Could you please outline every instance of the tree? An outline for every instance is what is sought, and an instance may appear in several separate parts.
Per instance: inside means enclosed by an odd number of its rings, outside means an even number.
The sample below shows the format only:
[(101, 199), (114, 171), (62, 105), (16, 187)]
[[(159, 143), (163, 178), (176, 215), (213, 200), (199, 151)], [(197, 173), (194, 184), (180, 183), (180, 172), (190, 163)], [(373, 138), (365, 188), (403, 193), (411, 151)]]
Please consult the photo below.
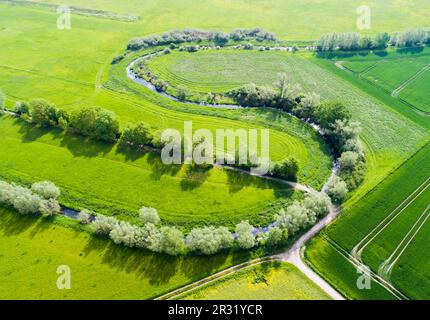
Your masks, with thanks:
[(139, 211), (139, 215), (140, 219), (143, 224), (152, 223), (150, 224), (156, 225), (160, 223), (160, 218), (156, 209), (147, 207), (142, 207)]
[(216, 45), (223, 47), (224, 46), (228, 43), (229, 39), (229, 35), (221, 32), (216, 32), (214, 35), (213, 39)]
[(327, 129), (331, 129), (338, 120), (348, 122), (351, 118), (351, 113), (344, 104), (338, 101), (332, 101), (330, 102), (326, 102), (321, 104), (316, 108), (315, 113), (315, 120), (322, 128)]
[(372, 42), (372, 48), (377, 49), (385, 49), (387, 46), (390, 39), (390, 37), (388, 33), (386, 32), (382, 33), (377, 33)]
[(96, 107), (84, 108), (72, 113), (70, 121), (71, 127), (78, 133), (84, 136), (87, 136), (93, 139), (111, 143), (114, 142), (119, 135), (119, 124), (115, 117), (115, 113)]
[(288, 239), (288, 231), (289, 230), (285, 229), (284, 230), (279, 227), (272, 227), (267, 234), (266, 242), (266, 246), (270, 247), (274, 247), (282, 245), (286, 243)]
[(137, 149), (143, 148), (143, 147), (148, 145), (152, 145), (153, 140), (153, 136), (149, 127), (146, 123), (142, 122), (138, 122), (134, 127), (129, 126), (123, 130), (119, 142), (120, 145), (126, 147), (131, 147)]
[(179, 87), (178, 85), (177, 92), (177, 98), (181, 101), (185, 101), (189, 93), (188, 92), (186, 88), (181, 85)]
[(329, 197), (324, 193), (313, 193), (304, 198), (303, 205), (306, 210), (308, 218), (308, 223), (311, 225), (315, 224), (318, 218), (325, 216), (330, 212), (331, 205), (331, 201)]
[(295, 158), (291, 157), (282, 162), (281, 164), (276, 163), (271, 170), (270, 173), (272, 176), (291, 181), (297, 181), (297, 174), (299, 170), (299, 166), (298, 162)]
[(16, 194), (14, 199), (13, 200), (12, 199), (14, 208), (20, 213), (24, 215), (31, 214), (33, 214), (39, 212), (40, 203), (42, 202), (42, 198), (39, 196), (31, 193), (29, 190), (22, 188), (24, 190), (22, 190)]
[(300, 94), (302, 90), (301, 86), (297, 83), (293, 83), (293, 81), (288, 77), (286, 73), (279, 73), (278, 76), (278, 80), (274, 85), (276, 89), (277, 87), (278, 93), (278, 97), (280, 101), (287, 99), (294, 101)]
[(13, 200), (15, 196), (16, 193), (15, 186), (12, 185), (4, 181), (0, 181), (0, 204), (7, 205), (5, 206), (9, 206), (13, 205)]
[(53, 105), (44, 100), (39, 99), (37, 100), (32, 100), (30, 103), (30, 112), (33, 123), (41, 126), (42, 127), (50, 127), (58, 125), (58, 116), (57, 118), (58, 109)]
[(135, 237), (136, 227), (126, 222), (122, 221), (121, 221), (117, 224), (116, 224), (110, 233), (110, 238), (117, 244), (122, 244), (128, 247), (134, 247), (136, 244)]
[(146, 248), (155, 252), (160, 252), (160, 240), (161, 236), (160, 232), (153, 223), (146, 223), (144, 226), (136, 230), (135, 239), (136, 247), (142, 248)]
[(160, 229), (161, 233), (160, 246), (161, 251), (170, 255), (176, 256), (185, 253), (186, 247), (184, 242), (184, 238), (183, 233), (179, 230), (173, 227), (167, 227), (167, 226)]
[(118, 220), (112, 217), (108, 217), (103, 215), (97, 215), (94, 220), (93, 223), (95, 233), (102, 235), (109, 235), (112, 230), (119, 224)]
[(20, 116), (24, 114), (28, 115), (30, 112), (30, 107), (28, 103), (26, 102), (16, 102), (14, 110)]
[(45, 199), (57, 199), (61, 194), (61, 192), (59, 188), (53, 183), (49, 181), (42, 181), (40, 182), (35, 183), (31, 186), (31, 190)]
[(337, 176), (336, 175), (328, 185), (328, 194), (333, 201), (334, 202), (338, 204), (342, 203), (346, 197), (348, 190), (346, 183), (339, 177)]
[(52, 198), (49, 199), (40, 201), (39, 210), (43, 215), (49, 216), (53, 216), (59, 214), (61, 211), (61, 207), (58, 202), (58, 201)]
[(304, 119), (308, 119), (313, 117), (315, 110), (320, 104), (320, 95), (317, 94), (313, 92), (309, 92), (311, 93), (307, 93), (301, 98), (300, 103), (295, 106), (293, 110), (293, 113), (300, 118)]
[(255, 237), (253, 233), (254, 227), (247, 221), (243, 221), (236, 225), (236, 237), (237, 235), (236, 241), (239, 247), (243, 249), (249, 249), (255, 246)]
[(287, 229), (289, 230), (290, 234), (294, 234), (305, 227), (309, 224), (308, 213), (305, 207), (300, 203), (296, 201), (291, 205), (288, 207), (285, 214), (288, 222)]
[(359, 139), (359, 135), (361, 132), (361, 128), (359, 122), (350, 122), (347, 120), (336, 120), (333, 126), (332, 124), (332, 129), (328, 132), (331, 142), (337, 153), (348, 151), (352, 151), (362, 155), (362, 148)]
[(339, 159), (339, 161), (340, 167), (342, 171), (352, 171), (356, 165), (359, 158), (359, 155), (355, 152), (350, 151), (346, 151), (345, 153), (344, 151)]
[(92, 216), (89, 210), (85, 209), (84, 209), (80, 211), (77, 217), (78, 217), (78, 220), (83, 224), (87, 224), (91, 222), (92, 218)]
[(186, 243), (189, 250), (199, 252), (203, 254), (208, 255), (216, 253), (223, 249), (230, 248), (232, 245), (234, 240), (231, 234), (228, 229), (224, 227), (217, 228), (210, 226), (212, 227), (194, 228), (186, 238)]

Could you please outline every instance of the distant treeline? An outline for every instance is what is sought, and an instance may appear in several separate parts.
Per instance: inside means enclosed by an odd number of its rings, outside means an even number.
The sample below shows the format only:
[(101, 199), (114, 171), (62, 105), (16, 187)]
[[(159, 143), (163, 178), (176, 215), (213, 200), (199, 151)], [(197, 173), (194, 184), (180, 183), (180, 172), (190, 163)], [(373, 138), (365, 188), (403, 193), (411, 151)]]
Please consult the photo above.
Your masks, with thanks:
[(177, 44), (189, 42), (198, 42), (207, 41), (214, 42), (215, 45), (220, 46), (226, 45), (230, 40), (235, 42), (247, 40), (255, 40), (260, 42), (265, 41), (277, 41), (276, 36), (272, 33), (259, 28), (252, 29), (237, 29), (230, 33), (225, 33), (217, 31), (205, 31), (190, 29), (186, 29), (182, 31), (175, 30), (167, 32), (162, 35), (146, 36), (148, 37), (137, 38), (130, 40), (126, 49), (132, 50), (136, 50), (163, 45)]
[(430, 44), (430, 31), (422, 28), (417, 28), (415, 29), (411, 29), (401, 32), (396, 32), (392, 34), (385, 32), (376, 34), (374, 37), (364, 36), (354, 32), (340, 33), (335, 32), (323, 35), (320, 39), (316, 41), (315, 46), (317, 51), (332, 51), (336, 50), (349, 51), (359, 50), (380, 49), (384, 49), (390, 46), (402, 48), (407, 47), (413, 47), (422, 44)]

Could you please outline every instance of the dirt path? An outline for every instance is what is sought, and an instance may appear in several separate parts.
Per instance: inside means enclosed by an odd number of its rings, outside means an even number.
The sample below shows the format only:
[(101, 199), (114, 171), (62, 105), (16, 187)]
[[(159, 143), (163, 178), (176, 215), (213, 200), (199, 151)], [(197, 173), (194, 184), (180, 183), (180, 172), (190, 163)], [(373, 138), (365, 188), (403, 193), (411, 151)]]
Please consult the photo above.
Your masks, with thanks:
[(302, 253), (304, 249), (307, 242), (329, 224), (337, 217), (340, 212), (339, 208), (333, 207), (330, 213), (316, 224), (308, 231), (299, 238), (290, 249), (285, 252), (278, 255), (278, 259), (288, 262), (294, 265), (303, 273), (323, 290), (331, 297), (335, 300), (344, 300), (344, 297), (339, 293), (309, 267), (303, 262), (303, 257)]
[(230, 275), (240, 270), (269, 261), (283, 261), (291, 263), (295, 266), (334, 300), (344, 300), (346, 299), (303, 262), (301, 253), (307, 241), (317, 234), (321, 230), (335, 219), (340, 212), (337, 208), (333, 207), (330, 213), (316, 224), (308, 231), (304, 234), (286, 251), (280, 254), (253, 260), (231, 267), (200, 280), (178, 289), (156, 298), (156, 300), (165, 300), (177, 298), (196, 289)]

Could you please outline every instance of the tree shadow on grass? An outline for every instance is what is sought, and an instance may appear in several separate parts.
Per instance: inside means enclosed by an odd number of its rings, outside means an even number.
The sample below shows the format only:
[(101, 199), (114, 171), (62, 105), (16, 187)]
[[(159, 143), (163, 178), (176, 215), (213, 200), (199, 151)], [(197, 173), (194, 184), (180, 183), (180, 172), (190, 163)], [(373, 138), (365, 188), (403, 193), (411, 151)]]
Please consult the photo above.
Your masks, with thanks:
[(213, 168), (206, 167), (202, 167), (195, 165), (187, 165), (185, 174), (180, 184), (183, 191), (189, 191), (195, 189), (199, 187), (206, 181), (209, 176), (212, 169)]
[(43, 128), (30, 124), (19, 118), (14, 119), (14, 125), (19, 127), (19, 131), (18, 131), (22, 136), (21, 138), (22, 142), (27, 143), (35, 141), (47, 134), (51, 134), (54, 138), (58, 138), (62, 135), (62, 131), (58, 129), (54, 129)]
[(11, 236), (20, 234), (32, 228), (40, 223), (39, 216), (35, 216), (31, 215), (27, 216), (19, 215), (20, 214), (11, 210), (0, 208), (0, 215), (1, 219), (0, 224), (0, 232), (6, 236)]
[(160, 154), (156, 152), (149, 152), (147, 158), (147, 163), (151, 166), (152, 170), (151, 177), (154, 180), (160, 180), (160, 179), (163, 175), (176, 176), (179, 171), (181, 170), (182, 166), (182, 164), (173, 164), (169, 165), (165, 164), (162, 162)]
[(182, 258), (174, 257), (153, 253), (143, 249), (129, 248), (119, 245), (114, 244), (110, 239), (99, 236), (92, 236), (83, 251), (84, 255), (87, 255), (93, 251), (97, 251), (102, 258), (102, 262), (108, 265), (118, 271), (128, 273), (134, 273), (139, 280), (147, 279), (151, 285), (159, 285), (167, 283), (176, 274)]
[(90, 158), (102, 155), (105, 155), (111, 152), (115, 145), (111, 143), (105, 143), (97, 141), (92, 140), (84, 137), (77, 134), (67, 133), (61, 141), (61, 147), (67, 148), (73, 155), (75, 157), (85, 157)]

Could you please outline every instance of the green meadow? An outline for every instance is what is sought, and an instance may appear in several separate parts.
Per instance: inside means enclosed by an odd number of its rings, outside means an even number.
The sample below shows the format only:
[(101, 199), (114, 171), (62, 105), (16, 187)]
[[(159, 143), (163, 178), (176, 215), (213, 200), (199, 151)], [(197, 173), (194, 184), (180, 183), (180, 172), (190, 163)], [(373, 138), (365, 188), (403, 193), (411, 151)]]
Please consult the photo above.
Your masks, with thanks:
[[(93, 236), (85, 230), (81, 230), (78, 224), (60, 217), (53, 221), (35, 217), (23, 217), (4, 209), (0, 209), (0, 272), (3, 289), (7, 288), (11, 290), (0, 290), (0, 300), (26, 299), (151, 299), (233, 265), (251, 258), (247, 253), (222, 254), (211, 257), (197, 257), (177, 258), (149, 253), (141, 250), (128, 249), (113, 244), (110, 240)], [(71, 274), (71, 290), (61, 290), (57, 289), (57, 268), (62, 265), (69, 265)]]

